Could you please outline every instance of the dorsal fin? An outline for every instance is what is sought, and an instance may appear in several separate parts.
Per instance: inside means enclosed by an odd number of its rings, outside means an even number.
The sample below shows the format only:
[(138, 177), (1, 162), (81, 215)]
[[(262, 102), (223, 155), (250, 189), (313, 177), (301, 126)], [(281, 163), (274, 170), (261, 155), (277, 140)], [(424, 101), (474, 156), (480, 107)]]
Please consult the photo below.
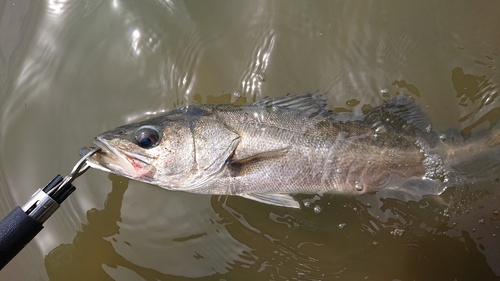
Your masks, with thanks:
[(282, 108), (291, 109), (295, 109), (302, 112), (306, 115), (311, 116), (318, 116), (325, 117), (329, 115), (329, 111), (325, 109), (326, 105), (327, 105), (326, 101), (323, 97), (324, 93), (314, 92), (309, 92), (293, 96), (288, 95), (273, 98), (267, 97), (260, 99), (251, 105)]
[(430, 120), (426, 114), (422, 112), (419, 105), (415, 103), (413, 99), (402, 96), (398, 96), (389, 99), (381, 105), (365, 112), (365, 121), (374, 124), (387, 125), (395, 129), (412, 131), (417, 130), (425, 133), (431, 131), (431, 124)]

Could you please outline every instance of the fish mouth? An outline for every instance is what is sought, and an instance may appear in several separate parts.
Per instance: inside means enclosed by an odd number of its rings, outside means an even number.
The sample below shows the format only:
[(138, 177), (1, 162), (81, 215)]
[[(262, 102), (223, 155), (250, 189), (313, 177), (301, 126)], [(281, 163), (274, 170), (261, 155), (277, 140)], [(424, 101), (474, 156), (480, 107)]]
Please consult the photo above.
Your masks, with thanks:
[[(147, 177), (147, 176), (152, 174), (155, 170), (151, 159), (142, 155), (112, 146), (106, 139), (97, 136), (94, 140), (94, 144), (100, 148), (101, 150), (89, 158), (87, 160), (87, 164), (91, 167), (107, 172), (116, 174), (135, 179)], [(84, 147), (80, 151), (80, 155), (89, 148)]]

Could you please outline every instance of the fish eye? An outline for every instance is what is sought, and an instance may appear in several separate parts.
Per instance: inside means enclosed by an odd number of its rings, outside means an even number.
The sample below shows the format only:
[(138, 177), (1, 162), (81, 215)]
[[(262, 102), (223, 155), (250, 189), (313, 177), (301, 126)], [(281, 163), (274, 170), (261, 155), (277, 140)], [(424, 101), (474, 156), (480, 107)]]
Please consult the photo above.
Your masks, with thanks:
[(159, 137), (159, 132), (155, 128), (147, 126), (148, 127), (142, 127), (137, 130), (135, 134), (135, 138), (136, 142), (140, 147), (145, 148), (150, 148), (155, 146), (158, 144), (160, 136)]

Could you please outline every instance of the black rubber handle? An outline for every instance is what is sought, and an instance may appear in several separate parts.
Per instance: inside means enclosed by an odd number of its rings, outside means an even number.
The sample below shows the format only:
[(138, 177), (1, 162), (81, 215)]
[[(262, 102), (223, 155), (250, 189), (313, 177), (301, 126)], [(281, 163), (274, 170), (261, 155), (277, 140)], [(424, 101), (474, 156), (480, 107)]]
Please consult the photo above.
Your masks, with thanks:
[(27, 245), (43, 228), (42, 224), (36, 221), (25, 213), (18, 205), (14, 210), (9, 213), (0, 223), (0, 270)]

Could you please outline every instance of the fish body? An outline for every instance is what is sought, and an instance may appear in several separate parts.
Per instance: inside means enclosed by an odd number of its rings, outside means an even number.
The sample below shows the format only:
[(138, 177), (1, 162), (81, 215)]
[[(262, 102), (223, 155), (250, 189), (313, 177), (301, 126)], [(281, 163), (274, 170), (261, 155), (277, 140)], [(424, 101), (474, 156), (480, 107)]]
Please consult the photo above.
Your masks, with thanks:
[(319, 93), (306, 93), (301, 95), (262, 99), (252, 104), (243, 106), (225, 105), (192, 105), (183, 107), (138, 123), (122, 126), (99, 135), (94, 141), (102, 150), (87, 161), (92, 167), (169, 189), (196, 193), (222, 195), (237, 195), (270, 204), (291, 207), (300, 206), (288, 195), (296, 193), (311, 194), (326, 193), (355, 195), (383, 190), (399, 190), (409, 198), (418, 198), (425, 194), (439, 194), (445, 189), (447, 182), (460, 180), (460, 175), (451, 167), (446, 164), (452, 160), (446, 158), (448, 148), (441, 143), (437, 134), (429, 130), (430, 122), (413, 100), (403, 97), (392, 98), (381, 105), (361, 114), (343, 113), (332, 113), (325, 109), (326, 102)]

